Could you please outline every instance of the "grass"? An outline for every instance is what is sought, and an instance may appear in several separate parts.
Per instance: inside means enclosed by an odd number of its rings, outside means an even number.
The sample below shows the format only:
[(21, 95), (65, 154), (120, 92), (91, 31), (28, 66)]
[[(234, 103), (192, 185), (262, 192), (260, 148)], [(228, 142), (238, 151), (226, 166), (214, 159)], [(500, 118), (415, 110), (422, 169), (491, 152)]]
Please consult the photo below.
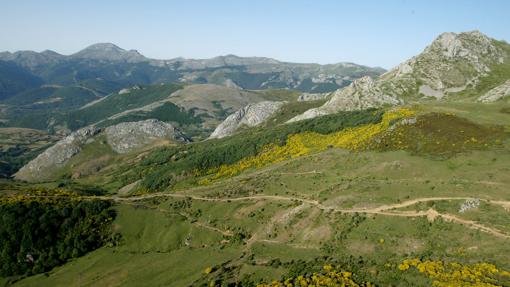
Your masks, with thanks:
[(131, 92), (126, 94), (121, 94), (113, 93), (103, 100), (91, 106), (62, 115), (64, 116), (59, 121), (66, 123), (69, 128), (74, 130), (83, 126), (97, 122), (115, 114), (128, 110), (141, 107), (166, 98), (173, 92), (183, 87), (181, 85), (173, 84), (166, 84), (164, 85), (158, 85), (144, 86), (138, 90), (131, 90)]
[[(320, 205), (339, 209), (370, 208), (427, 197), (472, 197), (495, 200), (510, 201), (508, 190), (510, 183), (510, 151), (508, 139), (498, 145), (490, 145), (482, 149), (464, 149), (447, 157), (435, 157), (403, 150), (391, 150), (352, 152), (335, 148), (256, 169), (249, 169), (234, 177), (219, 180), (209, 186), (197, 187), (187, 182), (178, 183), (170, 193), (188, 196), (179, 198), (161, 197), (119, 204), (116, 208), (118, 212), (113, 228), (123, 236), (119, 247), (104, 247), (47, 273), (21, 280), (13, 286), (137, 286), (141, 285), (204, 286), (212, 281), (235, 282), (246, 280), (268, 282), (308, 268), (320, 268), (326, 262), (336, 262), (361, 278), (383, 286), (430, 286), (430, 279), (416, 271), (400, 272), (396, 266), (407, 258), (456, 261), (465, 264), (489, 262), (504, 270), (510, 269), (508, 240), (458, 223), (441, 220), (430, 221), (425, 217), (401, 217), (381, 214), (345, 213), (323, 210)], [(495, 134), (486, 130), (487, 124), (510, 125), (510, 114), (499, 113), (502, 107), (443, 103), (436, 106), (420, 106), (419, 113), (452, 111), (471, 122), (449, 116), (433, 116), (421, 130), (431, 134), (455, 141), (454, 131), (461, 128), (474, 133), (483, 140)], [(457, 212), (462, 200), (437, 200), (391, 211), (419, 211), (431, 208), (510, 233), (508, 211), (499, 206), (482, 204), (479, 208), (462, 214)], [(118, 173), (101, 173), (87, 180), (102, 183), (117, 179)], [(239, 196), (282, 196), (278, 199), (262, 198), (230, 200)], [(135, 161), (136, 155), (128, 155), (112, 165)], [(223, 201), (206, 201), (190, 197), (223, 198)], [(321, 205), (300, 202), (295, 199), (317, 200)], [(172, 162), (171, 157), (161, 159), (160, 164)], [(203, 272), (208, 267), (212, 267), (209, 275)], [(93, 158), (92, 150), (83, 154)], [(228, 139), (216, 144), (228, 144)], [(247, 133), (237, 139), (246, 139)], [(443, 133), (436, 132), (439, 125)]]

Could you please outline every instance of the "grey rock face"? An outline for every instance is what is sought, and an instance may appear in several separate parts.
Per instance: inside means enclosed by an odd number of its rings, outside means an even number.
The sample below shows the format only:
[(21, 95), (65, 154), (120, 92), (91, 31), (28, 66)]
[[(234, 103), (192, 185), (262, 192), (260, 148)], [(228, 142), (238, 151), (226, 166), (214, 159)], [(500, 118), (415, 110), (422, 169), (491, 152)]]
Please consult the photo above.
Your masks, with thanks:
[[(444, 98), (447, 94), (461, 91), (476, 86), (480, 77), (488, 74), (492, 65), (504, 62), (507, 56), (505, 52), (496, 45), (494, 40), (477, 31), (462, 33), (443, 33), (434, 41), (419, 55), (408, 60), (384, 74), (376, 82), (367, 77), (357, 80), (347, 87), (337, 90), (329, 101), (319, 108), (312, 109), (290, 120), (289, 122), (316, 117), (341, 111), (358, 110), (389, 105), (397, 105), (403, 103), (403, 98), (409, 95), (420, 95), (440, 99)], [(506, 89), (502, 88), (492, 93), (499, 95)], [(488, 99), (495, 96), (488, 96)]]
[(91, 143), (95, 141), (98, 134), (102, 133), (106, 134), (107, 142), (113, 150), (119, 153), (125, 153), (144, 146), (158, 139), (167, 139), (187, 142), (190, 140), (176, 128), (170, 124), (152, 119), (138, 122), (127, 122), (118, 124), (107, 128), (103, 130), (93, 126), (83, 128), (72, 133), (42, 153), (23, 167), (15, 174), (15, 178), (19, 180), (30, 181), (39, 181), (44, 180), (49, 177), (54, 170), (64, 166), (72, 158), (81, 152), (83, 146)]
[(175, 140), (183, 142), (189, 142), (189, 139), (176, 128), (170, 124), (153, 119), (136, 122), (126, 122), (118, 124), (114, 126), (107, 127), (105, 130), (107, 141), (114, 151), (118, 153), (125, 153), (144, 146), (158, 139), (166, 139)]
[(62, 166), (71, 158), (81, 151), (81, 146), (92, 140), (94, 136), (100, 132), (100, 129), (93, 127), (85, 127), (70, 134), (70, 135), (59, 141), (54, 145), (46, 150), (34, 159), (24, 166), (15, 174), (15, 178), (20, 180), (31, 181), (45, 176), (49, 169)]
[(327, 98), (332, 93), (303, 93), (298, 97), (297, 101), (314, 101), (323, 100)]
[(259, 103), (249, 104), (236, 112), (228, 116), (214, 131), (209, 138), (221, 138), (232, 135), (239, 129), (244, 126), (250, 127), (254, 127), (264, 122), (278, 111), (286, 102), (264, 101)]
[(429, 97), (442, 98), (445, 92), (453, 92), (462, 90), (469, 86), (475, 86), (479, 78), (490, 72), (491, 65), (504, 62), (506, 53), (494, 44), (494, 40), (477, 31), (461, 33), (443, 33), (435, 40), (420, 54), (408, 60), (380, 77), (386, 82), (384, 88), (396, 90), (401, 95), (407, 92), (417, 92)]
[(355, 81), (346, 88), (337, 90), (332, 96), (331, 99), (322, 106), (317, 108), (311, 109), (302, 114), (295, 117), (287, 122), (293, 122), (301, 120), (313, 118), (319, 116), (335, 113), (341, 111), (346, 111), (361, 110), (380, 107), (386, 105), (396, 105), (401, 103), (401, 100), (396, 97), (384, 93), (374, 80), (369, 77), (364, 77)]
[(505, 83), (490, 90), (485, 94), (477, 99), (479, 101), (484, 103), (488, 103), (495, 102), (506, 97), (510, 97), (510, 80), (507, 80)]

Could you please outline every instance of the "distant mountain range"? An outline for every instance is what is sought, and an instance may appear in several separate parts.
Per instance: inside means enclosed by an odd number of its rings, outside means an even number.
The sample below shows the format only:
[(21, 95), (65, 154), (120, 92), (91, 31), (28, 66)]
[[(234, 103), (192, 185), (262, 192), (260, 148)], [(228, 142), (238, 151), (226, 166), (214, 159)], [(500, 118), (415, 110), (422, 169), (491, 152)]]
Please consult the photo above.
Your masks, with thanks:
[(122, 87), (128, 85), (178, 82), (189, 83), (211, 83), (247, 89), (287, 88), (308, 92), (329, 92), (350, 84), (353, 80), (363, 76), (377, 76), (386, 71), (381, 68), (373, 68), (351, 63), (342, 63), (327, 65), (289, 63), (261, 57), (240, 57), (233, 55), (221, 56), (209, 59), (188, 59), (178, 58), (167, 60), (159, 60), (147, 58), (135, 50), (125, 50), (111, 43), (98, 43), (69, 56), (65, 56), (49, 50), (38, 53), (32, 51), (0, 52), (0, 72), (7, 70), (0, 85), (0, 99), (6, 99), (42, 83), (56, 85), (78, 85), (90, 88), (108, 86)]

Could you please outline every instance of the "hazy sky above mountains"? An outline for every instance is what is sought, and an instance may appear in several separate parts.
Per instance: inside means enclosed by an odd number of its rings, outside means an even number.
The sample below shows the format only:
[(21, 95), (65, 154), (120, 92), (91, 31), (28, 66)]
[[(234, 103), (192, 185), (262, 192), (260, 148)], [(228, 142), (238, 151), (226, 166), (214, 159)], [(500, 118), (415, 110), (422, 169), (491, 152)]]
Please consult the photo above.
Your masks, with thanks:
[(151, 0), (137, 1), (111, 1), (97, 0), (79, 1), (53, 0), (49, 1), (31, 0), (2, 0), (0, 4), (0, 51), (32, 50), (39, 51), (50, 49), (63, 54), (71, 54), (91, 44), (99, 42), (111, 42), (125, 49), (135, 49), (150, 58), (167, 59), (181, 56), (188, 58), (206, 58), (228, 54), (243, 56), (264, 56), (286, 61), (329, 63), (348, 61), (373, 66), (389, 68), (418, 53), (438, 35), (446, 31), (460, 32), (476, 29), (496, 39), (510, 40), (510, 0), (433, 0), (423, 1), (395, 0), (349, 1), (261, 0), (253, 1), (227, 0), (201, 1), (194, 0), (178, 1)]

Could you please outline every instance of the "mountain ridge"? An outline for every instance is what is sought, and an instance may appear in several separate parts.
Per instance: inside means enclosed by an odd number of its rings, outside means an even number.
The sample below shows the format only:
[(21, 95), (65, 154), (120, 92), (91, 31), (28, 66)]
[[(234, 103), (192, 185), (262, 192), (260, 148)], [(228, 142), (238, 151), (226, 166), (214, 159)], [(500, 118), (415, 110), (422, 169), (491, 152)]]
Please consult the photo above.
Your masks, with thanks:
[(376, 80), (369, 80), (365, 77), (356, 80), (347, 87), (337, 90), (331, 99), (321, 107), (309, 110), (290, 120), (295, 121), (333, 113), (339, 111), (371, 108), (397, 104), (415, 100), (428, 99), (442, 100), (452, 95), (476, 88), (482, 78), (489, 75), (494, 66), (500, 65), (509, 62), (510, 54), (498, 45), (497, 41), (477, 31), (456, 33), (446, 32), (441, 34), (419, 54), (403, 62), (382, 75)]

